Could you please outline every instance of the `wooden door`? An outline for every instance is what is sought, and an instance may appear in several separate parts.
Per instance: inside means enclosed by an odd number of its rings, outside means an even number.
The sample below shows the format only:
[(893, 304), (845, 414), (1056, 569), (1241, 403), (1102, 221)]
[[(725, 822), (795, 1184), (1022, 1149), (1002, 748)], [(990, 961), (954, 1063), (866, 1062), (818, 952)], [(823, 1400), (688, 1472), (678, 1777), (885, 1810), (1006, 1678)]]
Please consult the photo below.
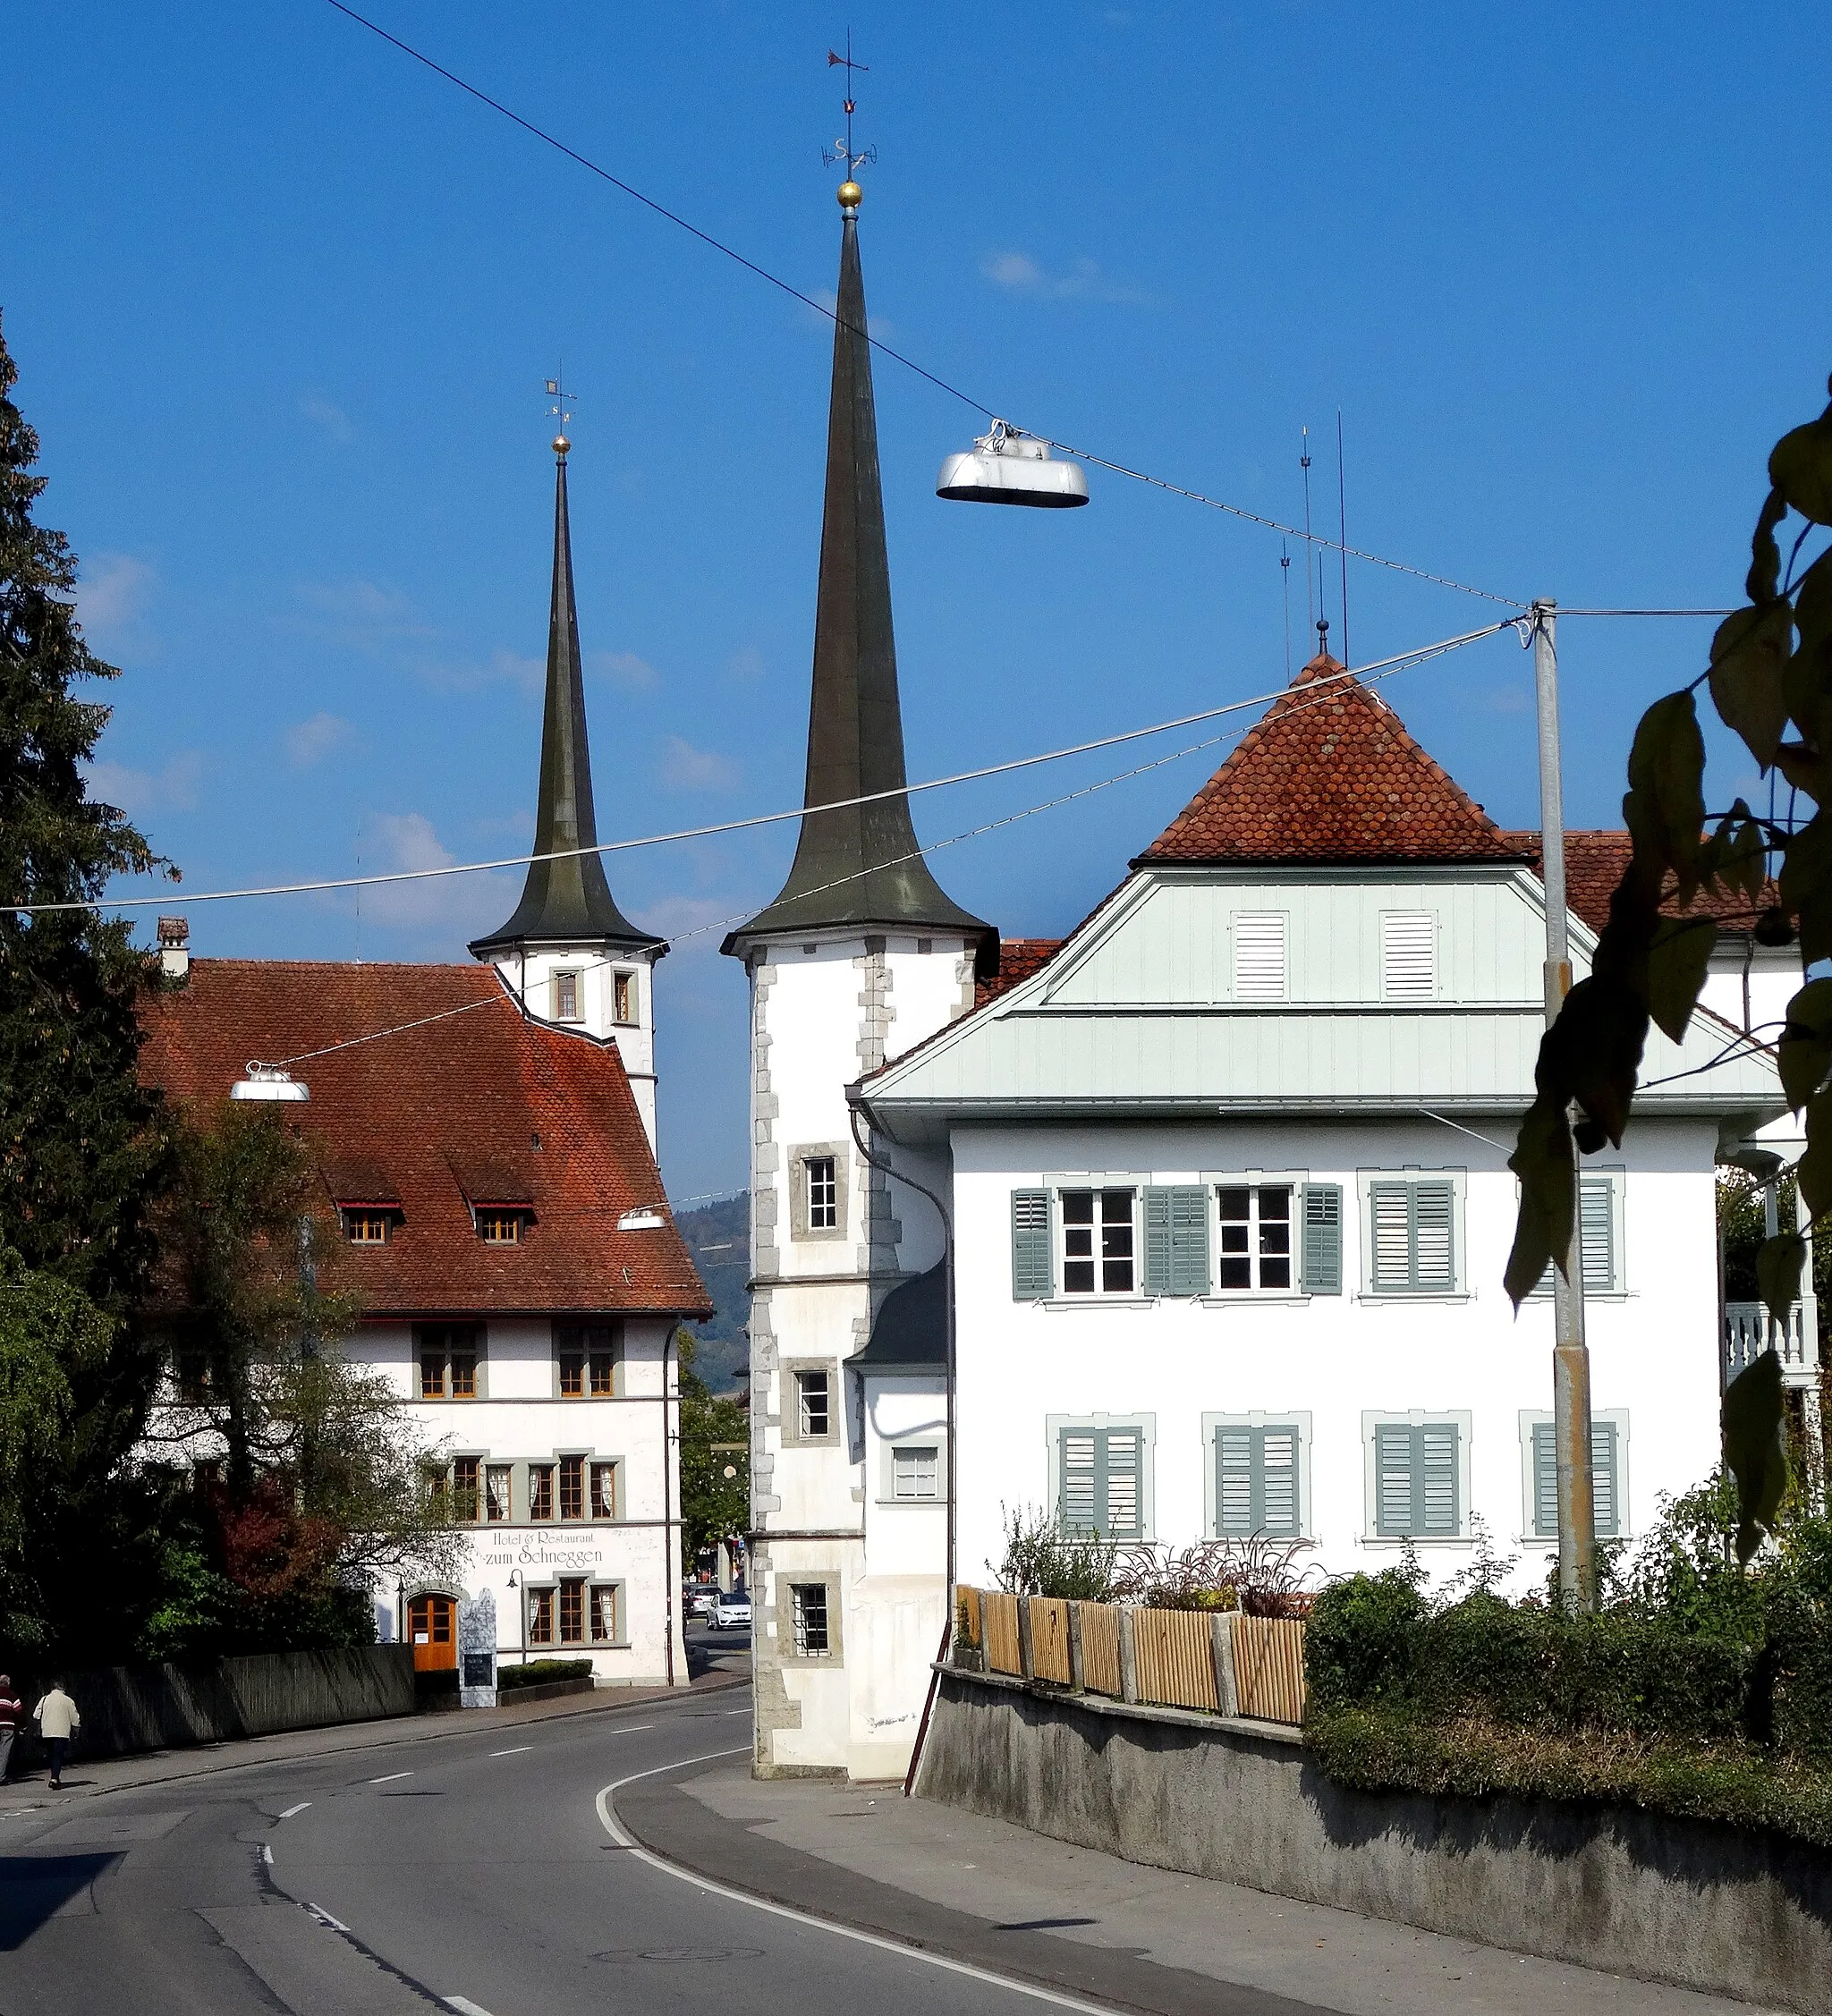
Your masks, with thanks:
[(413, 1597), (408, 1606), (409, 1638), (412, 1648), (415, 1671), (454, 1669), (458, 1664), (455, 1622), (455, 1605), (451, 1598), (436, 1594)]

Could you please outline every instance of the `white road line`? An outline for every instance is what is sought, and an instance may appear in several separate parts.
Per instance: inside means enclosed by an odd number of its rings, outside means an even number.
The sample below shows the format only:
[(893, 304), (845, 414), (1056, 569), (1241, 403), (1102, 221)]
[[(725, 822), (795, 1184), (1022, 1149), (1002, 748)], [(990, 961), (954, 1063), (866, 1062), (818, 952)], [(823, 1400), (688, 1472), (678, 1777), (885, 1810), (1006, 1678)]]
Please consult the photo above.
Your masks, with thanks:
[(602, 1825), (616, 1843), (649, 1867), (691, 1885), (701, 1891), (827, 1934), (859, 1943), (1086, 2016), (1116, 2016), (1113, 2005), (1094, 2003), (938, 1954), (903, 1942), (782, 1905), (706, 1877), (659, 1856), (639, 1844), (617, 1824), (609, 1803), (613, 1794), (628, 1783), (699, 1763), (750, 1754), (751, 1745), (740, 1749), (708, 1754), (630, 1775), (609, 1784), (596, 1795), (596, 1807)]
[(512, 1748), (488, 1754), (490, 1758), (496, 1758), (527, 1753), (535, 1747), (529, 1745)]
[(266, 1864), (272, 1866), (274, 1859), (270, 1843), (262, 1843), (262, 1857)]
[(398, 1772), (373, 1778), (366, 1782), (371, 1784), (382, 1784), (393, 1782), (415, 1775), (411, 1769)]
[(327, 1928), (347, 1934), (350, 1928), (315, 1903), (308, 1903), (304, 1908)]
[(636, 1725), (619, 1726), (608, 1732), (612, 1733), (632, 1733), (653, 1729), (657, 1725), (649, 1724), (640, 1724)]
[(448, 1995), (442, 1998), (448, 2007), (459, 2012), (459, 2016), (490, 2016), (490, 2012), (483, 2009), (476, 2003), (462, 1995)]
[(301, 1801), (276, 1816), (279, 1820), (286, 1820), (307, 1809), (310, 1805), (311, 1801)]

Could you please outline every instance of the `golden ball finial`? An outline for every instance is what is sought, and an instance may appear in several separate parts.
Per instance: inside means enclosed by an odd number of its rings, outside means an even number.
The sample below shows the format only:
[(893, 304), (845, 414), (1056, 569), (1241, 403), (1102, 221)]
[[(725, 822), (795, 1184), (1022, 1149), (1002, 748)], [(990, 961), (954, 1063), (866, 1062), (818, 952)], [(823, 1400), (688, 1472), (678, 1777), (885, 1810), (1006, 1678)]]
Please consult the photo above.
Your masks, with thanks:
[(563, 461), (569, 452), (571, 445), (567, 437), (563, 434), (559, 434), (555, 438), (552, 444), (553, 451)]
[(840, 186), (836, 193), (838, 202), (843, 209), (856, 208), (862, 199), (862, 190), (856, 182), (849, 179)]

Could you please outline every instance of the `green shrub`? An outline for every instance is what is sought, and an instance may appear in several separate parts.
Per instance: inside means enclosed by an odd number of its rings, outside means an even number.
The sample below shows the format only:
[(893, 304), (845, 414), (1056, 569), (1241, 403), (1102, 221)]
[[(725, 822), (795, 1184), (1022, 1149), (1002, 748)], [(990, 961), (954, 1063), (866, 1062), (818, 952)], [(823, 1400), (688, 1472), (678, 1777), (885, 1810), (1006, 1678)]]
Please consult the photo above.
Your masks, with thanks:
[(1104, 1602), (1111, 1597), (1121, 1550), (1116, 1542), (1066, 1536), (1050, 1513), (1039, 1508), (1012, 1510), (1002, 1507), (1006, 1530), (1005, 1556), (996, 1572), (1000, 1588), (1013, 1593), (1073, 1600)]
[(1377, 1575), (1355, 1574), (1327, 1586), (1317, 1597), (1306, 1631), (1305, 1646), (1308, 1690), (1312, 1704), (1326, 1709), (1412, 1697), (1416, 1682), (1417, 1633), (1427, 1614), (1421, 1576), (1411, 1562)]
[(524, 1687), (589, 1677), (593, 1672), (593, 1662), (588, 1658), (542, 1658), (513, 1664), (497, 1666), (497, 1686), (499, 1693)]

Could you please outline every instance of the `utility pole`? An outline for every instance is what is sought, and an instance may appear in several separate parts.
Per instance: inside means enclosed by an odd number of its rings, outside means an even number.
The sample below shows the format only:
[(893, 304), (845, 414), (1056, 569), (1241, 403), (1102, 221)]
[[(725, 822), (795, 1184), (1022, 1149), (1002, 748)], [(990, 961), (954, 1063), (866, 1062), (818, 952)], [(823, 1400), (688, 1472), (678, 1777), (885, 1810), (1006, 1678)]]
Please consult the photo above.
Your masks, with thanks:
[[(1554, 1264), (1553, 1276), (1555, 1326), (1554, 1404), (1560, 1597), (1568, 1610), (1589, 1610), (1596, 1600), (1594, 1488), (1590, 1365), (1584, 1323), (1581, 1185), (1575, 1141), (1572, 1139), (1573, 1207), (1569, 1241), (1562, 1266)], [(1556, 644), (1556, 602), (1541, 597), (1531, 605), (1531, 633), (1535, 668), (1546, 926), (1545, 1014), (1548, 1028), (1556, 1021), (1571, 982), (1567, 918)]]

